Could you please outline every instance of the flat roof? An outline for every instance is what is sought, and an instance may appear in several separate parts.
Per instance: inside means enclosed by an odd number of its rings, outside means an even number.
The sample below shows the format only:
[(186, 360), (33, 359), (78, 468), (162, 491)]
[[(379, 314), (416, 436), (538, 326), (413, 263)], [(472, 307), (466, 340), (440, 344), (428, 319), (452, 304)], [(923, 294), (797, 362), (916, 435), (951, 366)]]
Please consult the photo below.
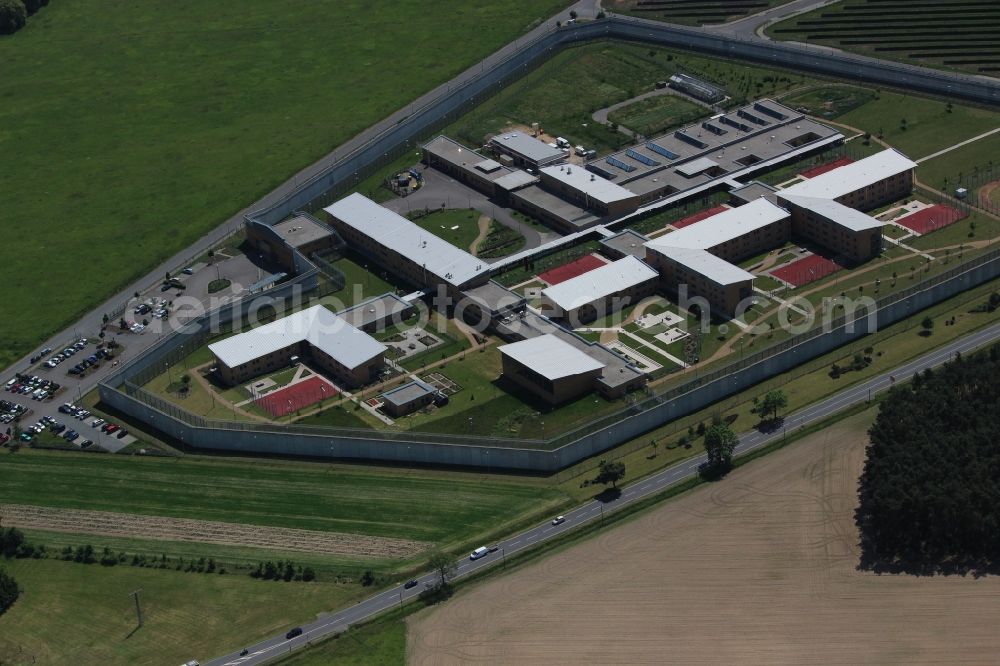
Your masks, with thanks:
[(498, 347), (500, 352), (548, 379), (553, 380), (602, 369), (605, 365), (553, 334), (549, 333)]
[(788, 211), (762, 198), (738, 207), (727, 210), (646, 243), (647, 247), (655, 249), (666, 246), (694, 249), (708, 249), (789, 217)]
[(730, 195), (746, 202), (749, 202), (762, 197), (766, 198), (773, 203), (775, 203), (775, 198), (776, 188), (758, 181), (752, 181), (739, 187), (729, 190)]
[(676, 167), (676, 171), (686, 176), (691, 176), (699, 174), (711, 168), (719, 166), (718, 163), (707, 157), (701, 157)]
[(513, 196), (517, 197), (544, 210), (577, 230), (583, 230), (600, 224), (601, 218), (593, 213), (562, 198), (545, 190), (536, 184), (518, 190)]
[(538, 182), (538, 177), (530, 174), (523, 170), (511, 170), (493, 182), (498, 186), (508, 191), (510, 191)]
[(794, 195), (827, 199), (834, 199), (858, 190), (887, 178), (917, 167), (917, 164), (895, 149), (887, 149), (861, 160), (837, 168), (779, 191), (779, 196)]
[(627, 189), (577, 165), (555, 165), (542, 168), (541, 173), (569, 186), (570, 187), (603, 204), (608, 204), (619, 201), (634, 198), (635, 194)]
[(673, 261), (721, 285), (726, 285), (754, 279), (753, 274), (712, 254), (706, 250), (679, 247), (661, 246), (655, 250)]
[(381, 397), (386, 401), (398, 406), (403, 406), (421, 398), (429, 394), (435, 394), (436, 390), (424, 382), (419, 380), (414, 380), (385, 392)]
[(625, 230), (610, 237), (604, 238), (599, 241), (601, 245), (616, 251), (622, 254), (631, 255), (641, 258), (645, 255), (644, 244), (651, 239), (632, 229), (625, 229)]
[(519, 131), (511, 131), (494, 136), (491, 142), (519, 155), (528, 160), (537, 163), (546, 163), (555, 159), (561, 159), (565, 155), (561, 149), (551, 147), (546, 143)]
[(628, 256), (542, 290), (541, 295), (565, 311), (569, 311), (581, 306), (609, 296), (658, 277), (658, 272), (634, 256)]
[(486, 272), (489, 264), (429, 232), (422, 229), (411, 221), (380, 205), (359, 193), (353, 193), (324, 209), (328, 214), (385, 247), (406, 257), (449, 284), (459, 287)]
[(493, 280), (484, 284), (464, 291), (465, 296), (472, 300), (492, 314), (522, 306), (527, 299)]
[(386, 351), (386, 347), (373, 338), (348, 323), (322, 305), (317, 305), (282, 318), (270, 323), (230, 337), (209, 345), (209, 349), (222, 363), (232, 368), (300, 342), (305, 341), (322, 351), (345, 367), (352, 369), (363, 365)]
[(831, 199), (826, 199), (778, 194), (784, 199), (805, 209), (811, 210), (834, 222), (852, 231), (862, 231), (883, 227), (884, 223), (853, 208), (844, 205)]
[(329, 227), (314, 219), (304, 216), (295, 217), (278, 223), (271, 227), (290, 247), (298, 247), (330, 236), (334, 233)]
[(412, 309), (413, 305), (392, 293), (387, 293), (366, 300), (337, 312), (337, 315), (352, 325), (359, 328), (387, 319), (393, 318), (394, 316)]

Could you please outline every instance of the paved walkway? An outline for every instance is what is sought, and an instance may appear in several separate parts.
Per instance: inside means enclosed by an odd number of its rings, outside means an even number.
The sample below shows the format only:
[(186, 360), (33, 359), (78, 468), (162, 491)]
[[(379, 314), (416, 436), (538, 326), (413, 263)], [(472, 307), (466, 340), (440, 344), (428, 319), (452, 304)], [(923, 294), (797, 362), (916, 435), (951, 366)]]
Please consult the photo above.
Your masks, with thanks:
[(948, 147), (914, 161), (919, 164), (937, 157), (992, 135), (1000, 132), (1000, 127), (994, 129)]
[[(617, 110), (646, 99), (664, 95), (669, 95), (681, 98), (703, 107), (712, 112), (716, 110), (714, 106), (670, 88), (665, 88), (661, 89), (655, 89), (626, 100), (596, 111), (592, 115), (592, 119), (604, 125), (610, 125), (608, 118), (609, 114)], [(618, 131), (627, 136), (634, 138), (637, 133), (632, 129), (618, 124)]]

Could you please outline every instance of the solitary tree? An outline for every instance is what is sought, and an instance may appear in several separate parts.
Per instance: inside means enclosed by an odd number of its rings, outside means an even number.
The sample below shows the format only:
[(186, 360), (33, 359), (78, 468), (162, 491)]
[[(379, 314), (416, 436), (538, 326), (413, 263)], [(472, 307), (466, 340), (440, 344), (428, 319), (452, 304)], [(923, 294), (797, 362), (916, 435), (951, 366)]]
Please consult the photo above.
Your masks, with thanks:
[(922, 320), (921, 325), (924, 330), (924, 335), (930, 335), (934, 326), (934, 320), (929, 316), (927, 316)]
[(773, 420), (777, 420), (779, 411), (787, 407), (788, 401), (787, 396), (783, 390), (777, 389), (766, 392), (761, 402), (760, 413), (763, 415), (771, 414)]
[(436, 571), (439, 576), (439, 587), (443, 588), (447, 587), (449, 581), (456, 573), (457, 567), (452, 557), (440, 551), (436, 551), (430, 557), (428, 561), (428, 567)]
[(625, 472), (625, 468), (624, 463), (617, 461), (613, 461), (601, 460), (599, 464), (598, 473), (595, 477), (592, 482), (604, 485), (611, 484), (613, 488), (617, 488), (617, 482), (624, 478)]
[(569, 13), (571, 19), (576, 19), (578, 16), (577, 12), (575, 10), (571, 10)]
[(712, 425), (706, 432), (705, 439), (705, 447), (708, 459), (708, 463), (711, 468), (716, 470), (727, 469), (731, 466), (732, 456), (738, 441), (737, 436), (727, 424)]

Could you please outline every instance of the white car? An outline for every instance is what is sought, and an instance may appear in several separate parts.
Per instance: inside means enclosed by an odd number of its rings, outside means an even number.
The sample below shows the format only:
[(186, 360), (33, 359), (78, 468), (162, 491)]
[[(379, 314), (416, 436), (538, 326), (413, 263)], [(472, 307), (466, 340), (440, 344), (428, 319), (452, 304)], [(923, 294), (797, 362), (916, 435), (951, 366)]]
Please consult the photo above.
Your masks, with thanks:
[(559, 525), (565, 522), (565, 517), (561, 515), (554, 518), (550, 523), (554, 526)]

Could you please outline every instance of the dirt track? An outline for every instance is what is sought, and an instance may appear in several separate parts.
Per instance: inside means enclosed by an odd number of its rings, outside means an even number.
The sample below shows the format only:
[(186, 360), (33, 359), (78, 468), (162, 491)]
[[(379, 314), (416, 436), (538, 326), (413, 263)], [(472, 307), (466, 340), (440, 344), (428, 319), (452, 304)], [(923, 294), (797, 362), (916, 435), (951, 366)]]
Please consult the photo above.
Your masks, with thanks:
[(53, 508), (24, 505), (2, 504), (0, 510), (5, 525), (51, 531), (171, 541), (194, 542), (251, 547), (271, 550), (368, 557), (407, 557), (428, 548), (430, 544), (400, 539), (328, 532), (130, 514)]
[(856, 417), (736, 471), (723, 482), (704, 487), (631, 522), (507, 576), (479, 585), (439, 608), (422, 612), (411, 619), (406, 646), (410, 664), (504, 663), (851, 664), (995, 664), (1000, 643), (996, 627), (1000, 617), (1000, 578), (878, 576), (857, 571), (857, 535), (853, 523), (857, 479), (863, 462), (865, 421)]

